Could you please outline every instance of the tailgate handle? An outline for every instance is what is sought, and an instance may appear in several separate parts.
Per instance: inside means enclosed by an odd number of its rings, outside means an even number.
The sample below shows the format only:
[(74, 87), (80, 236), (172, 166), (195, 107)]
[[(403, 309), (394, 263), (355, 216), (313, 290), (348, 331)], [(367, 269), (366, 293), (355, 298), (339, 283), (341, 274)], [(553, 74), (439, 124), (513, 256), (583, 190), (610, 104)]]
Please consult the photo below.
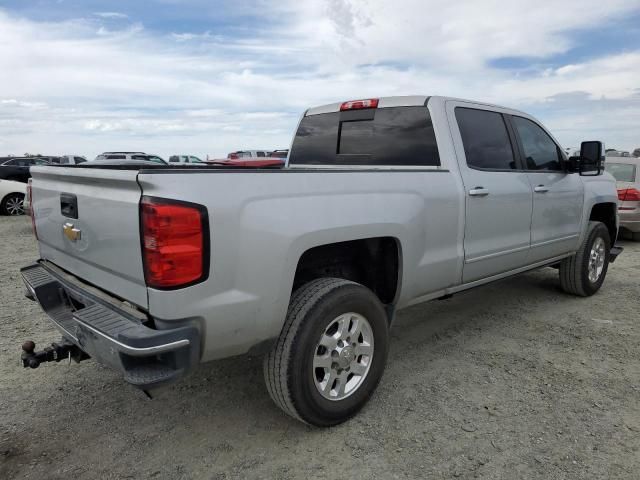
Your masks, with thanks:
[(60, 201), (61, 211), (62, 215), (68, 218), (78, 219), (78, 214), (77, 199), (76, 195), (67, 193), (61, 193), (60, 197)]

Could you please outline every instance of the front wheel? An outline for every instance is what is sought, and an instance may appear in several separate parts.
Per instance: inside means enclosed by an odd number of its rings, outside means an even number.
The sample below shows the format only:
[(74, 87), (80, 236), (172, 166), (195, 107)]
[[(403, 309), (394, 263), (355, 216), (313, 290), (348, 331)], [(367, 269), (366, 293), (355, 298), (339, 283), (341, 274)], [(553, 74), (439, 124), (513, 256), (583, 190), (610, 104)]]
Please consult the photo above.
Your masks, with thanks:
[(0, 212), (4, 215), (8, 215), (12, 216), (21, 215), (24, 213), (23, 200), (24, 202), (24, 194), (20, 193), (11, 193), (4, 198), (0, 204)]
[(573, 256), (565, 259), (561, 262), (559, 271), (560, 275), (561, 286), (565, 292), (584, 297), (593, 295), (599, 290), (606, 276), (609, 263), (611, 242), (608, 230), (603, 223), (590, 220), (585, 238), (578, 252)]
[(265, 357), (264, 364), (265, 381), (271, 398), (285, 413), (304, 422), (317, 426), (329, 426), (344, 422), (360, 410), (368, 400), (380, 381), (386, 362), (388, 347), (388, 325), (385, 310), (375, 294), (361, 284), (337, 278), (321, 278), (302, 285), (292, 296), (283, 330), (272, 351)]

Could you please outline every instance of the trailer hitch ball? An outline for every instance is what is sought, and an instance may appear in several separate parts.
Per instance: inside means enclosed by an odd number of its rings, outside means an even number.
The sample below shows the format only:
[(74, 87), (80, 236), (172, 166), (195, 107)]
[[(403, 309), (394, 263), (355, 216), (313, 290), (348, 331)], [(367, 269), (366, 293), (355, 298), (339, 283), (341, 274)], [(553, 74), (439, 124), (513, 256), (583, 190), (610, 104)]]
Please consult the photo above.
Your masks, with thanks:
[(29, 341), (25, 341), (22, 346), (22, 350), (26, 353), (31, 355), (34, 351), (36, 346), (34, 342), (30, 340)]
[(27, 341), (23, 343), (22, 348), (23, 352), (21, 356), (22, 367), (36, 369), (41, 363), (48, 362), (59, 362), (65, 359), (74, 360), (78, 362), (90, 357), (73, 344), (63, 339), (60, 343), (52, 343), (51, 346), (45, 348), (41, 351), (35, 352), (36, 344), (32, 341)]
[(23, 352), (22, 356), (23, 366), (25, 367), (29, 367), (33, 369), (38, 368), (40, 362), (34, 354), (35, 349), (36, 345), (33, 341), (30, 340), (23, 343), (22, 348)]

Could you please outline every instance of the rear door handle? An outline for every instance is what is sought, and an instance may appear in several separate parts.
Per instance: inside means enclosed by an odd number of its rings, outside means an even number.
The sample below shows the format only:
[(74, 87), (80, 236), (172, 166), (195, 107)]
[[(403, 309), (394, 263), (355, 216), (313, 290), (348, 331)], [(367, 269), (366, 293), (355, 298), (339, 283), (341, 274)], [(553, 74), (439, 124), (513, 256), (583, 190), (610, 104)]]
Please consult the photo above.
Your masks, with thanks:
[(548, 192), (548, 187), (547, 187), (544, 185), (539, 185), (534, 188), (534, 192), (540, 193), (544, 193)]
[(479, 186), (469, 190), (469, 195), (472, 196), (485, 196), (489, 195), (489, 190), (483, 187)]

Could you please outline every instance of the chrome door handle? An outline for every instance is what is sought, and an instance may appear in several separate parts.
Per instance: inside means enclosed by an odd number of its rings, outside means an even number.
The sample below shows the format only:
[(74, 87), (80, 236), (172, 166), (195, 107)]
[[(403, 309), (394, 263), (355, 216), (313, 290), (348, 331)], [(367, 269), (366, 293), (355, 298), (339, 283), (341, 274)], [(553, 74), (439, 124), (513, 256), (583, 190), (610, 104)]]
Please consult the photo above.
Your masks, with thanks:
[(485, 196), (489, 195), (489, 190), (483, 187), (479, 186), (469, 190), (469, 195), (472, 196)]
[(534, 188), (534, 192), (540, 193), (544, 193), (548, 192), (548, 187), (547, 187), (543, 185), (539, 185)]

